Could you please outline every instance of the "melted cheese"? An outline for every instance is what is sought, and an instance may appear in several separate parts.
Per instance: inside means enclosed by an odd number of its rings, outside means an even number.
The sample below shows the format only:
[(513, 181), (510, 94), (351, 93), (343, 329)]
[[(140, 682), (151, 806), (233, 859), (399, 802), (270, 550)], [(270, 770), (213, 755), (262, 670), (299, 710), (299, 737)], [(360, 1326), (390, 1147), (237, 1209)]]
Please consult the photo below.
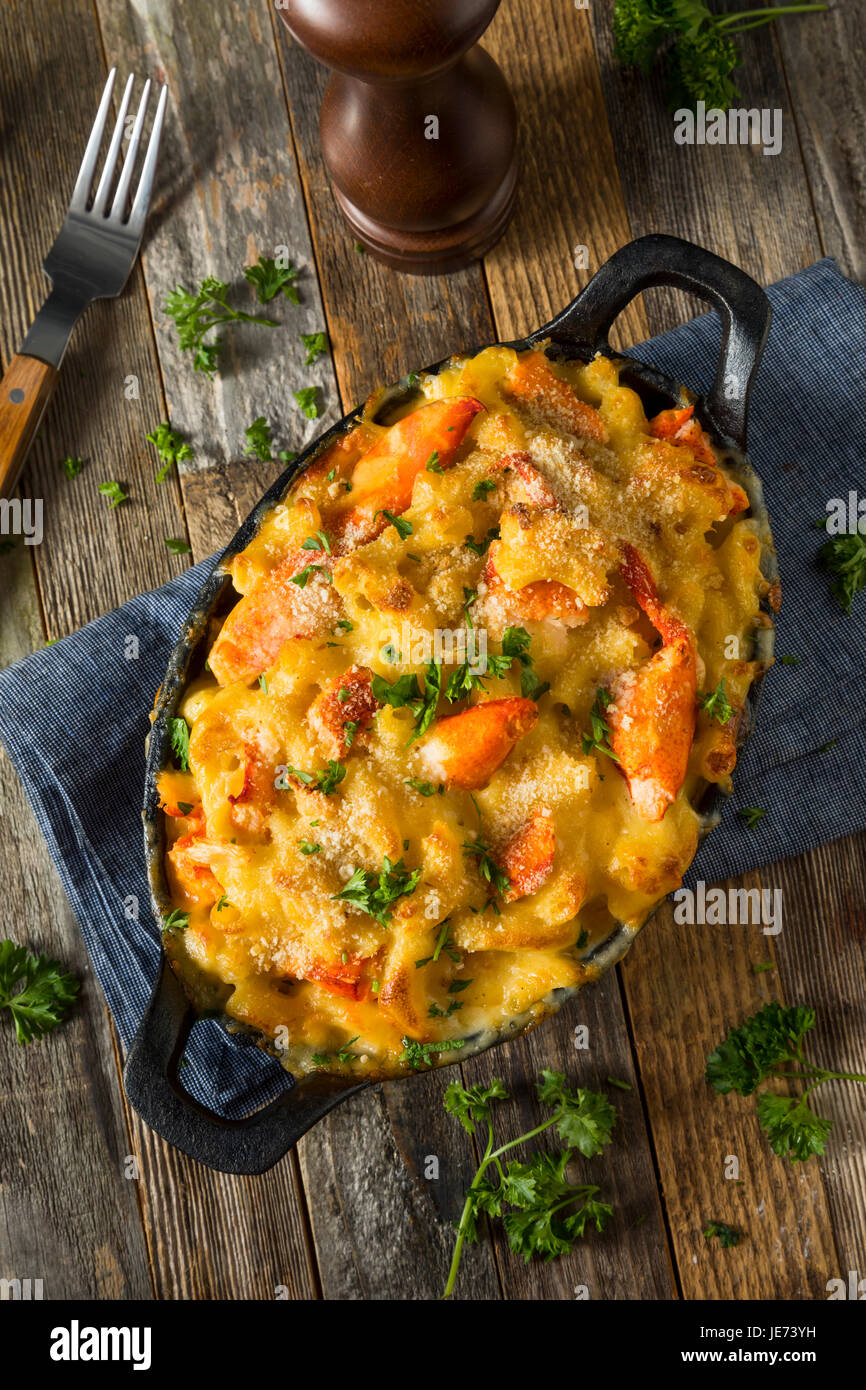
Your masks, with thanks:
[[(699, 819), (694, 807), (709, 781), (726, 782), (735, 757), (733, 734), (700, 712), (684, 785), (659, 821), (639, 816), (616, 764), (583, 744), (597, 690), (648, 659), (655, 637), (617, 574), (623, 543), (636, 547), (655, 576), (661, 600), (695, 635), (701, 690), (712, 691), (723, 678), (733, 708), (740, 708), (759, 665), (750, 659), (761, 590), (758, 536), (748, 514), (720, 520), (720, 498), (734, 480), (723, 459), (716, 469), (696, 465), (690, 450), (652, 437), (641, 401), (609, 359), (555, 366), (556, 373), (603, 421), (594, 438), (572, 434), (551, 400), (518, 398), (507, 386), (516, 353), (494, 347), (418, 383), (418, 403), (470, 395), (484, 403), (450, 468), (420, 470), (402, 520), (363, 545), (341, 547), (330, 584), (318, 569), (297, 597), (302, 621), (320, 629), (281, 643), (258, 681), (219, 685), (206, 671), (189, 685), (179, 710), (191, 729), (188, 773), (167, 769), (160, 784), (169, 834), (168, 877), (174, 906), (189, 917), (187, 929), (167, 934), (169, 956), (191, 987), (215, 990), (227, 1015), (268, 1035), (297, 1073), (319, 1067), (374, 1076), (403, 1070), (405, 1039), (426, 1043), (496, 1034), (516, 1018), (541, 1017), (553, 990), (579, 985), (593, 973), (579, 958), (618, 921), (637, 928), (661, 898), (679, 884), (697, 846)], [(352, 668), (394, 681), (414, 673), (422, 684), (434, 647), (447, 683), (468, 641), (482, 633), (495, 654), (509, 625), (526, 630), (533, 672), (551, 688), (538, 698), (538, 720), (476, 792), (434, 785), (423, 737), (406, 746), (415, 726), (411, 708), (382, 707), (339, 760), (318, 704)], [(307, 542), (311, 565), (323, 558), (313, 539), (346, 505), (353, 458), (349, 440), (302, 474), (231, 567), (236, 590), (243, 595)], [(493, 859), (541, 811), (552, 817), (556, 850), (540, 888), (514, 900), (494, 895), (471, 845), (479, 834)], [(386, 858), (418, 879), (380, 918), (337, 895), (358, 870), (379, 874)], [(520, 589), (553, 580), (578, 597), (579, 618), (520, 616)], [(523, 665), (516, 660), (468, 701), (520, 696)], [(314, 777), (331, 759), (346, 770), (331, 789), (317, 790)], [(363, 426), (365, 449), (386, 433), (369, 419)], [(441, 696), (437, 722), (464, 707)], [(556, 506), (534, 505), (548, 491)], [(490, 583), (490, 555), (501, 584)]]

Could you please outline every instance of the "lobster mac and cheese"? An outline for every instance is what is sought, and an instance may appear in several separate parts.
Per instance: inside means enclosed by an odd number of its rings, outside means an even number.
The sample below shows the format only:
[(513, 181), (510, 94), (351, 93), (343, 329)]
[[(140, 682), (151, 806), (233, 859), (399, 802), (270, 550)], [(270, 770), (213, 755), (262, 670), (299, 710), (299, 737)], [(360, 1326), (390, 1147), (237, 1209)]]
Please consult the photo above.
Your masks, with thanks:
[(704, 789), (731, 778), (745, 696), (760, 670), (752, 637), (763, 624), (760, 541), (746, 495), (687, 405), (647, 418), (640, 396), (620, 379), (624, 364), (601, 355), (588, 364), (552, 362), (541, 352), (492, 347), (417, 381), (415, 397), (389, 426), (374, 423), (372, 407), (300, 474), (229, 568), (238, 599), (212, 633), (206, 666), (184, 692), (172, 730), (175, 759), (158, 783), (168, 831), (166, 869), (173, 910), (167, 920), (166, 950), (194, 996), (270, 1039), (294, 1073), (323, 1070), (374, 1077), (457, 1057), (465, 1041), (531, 1023), (550, 1011), (550, 995), (594, 977), (584, 958), (618, 921), (634, 929), (680, 881), (696, 850)]

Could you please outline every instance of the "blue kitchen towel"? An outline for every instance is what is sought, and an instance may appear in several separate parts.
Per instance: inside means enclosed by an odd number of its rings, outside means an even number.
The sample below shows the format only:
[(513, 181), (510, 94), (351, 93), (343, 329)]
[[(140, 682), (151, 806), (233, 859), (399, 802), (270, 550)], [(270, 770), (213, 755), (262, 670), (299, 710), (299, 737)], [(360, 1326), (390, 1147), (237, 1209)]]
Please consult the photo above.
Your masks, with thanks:
[[(799, 852), (866, 825), (866, 732), (861, 688), (866, 669), (866, 596), (846, 615), (830, 595), (827, 576), (816, 567), (816, 554), (825, 537), (815, 526), (829, 501), (866, 485), (866, 295), (827, 259), (771, 288), (775, 320), (754, 395), (750, 432), (750, 455), (763, 480), (780, 563), (784, 600), (778, 626), (776, 655), (797, 660), (775, 665), (766, 681), (758, 729), (736, 771), (736, 790), (719, 826), (701, 848), (693, 872), (709, 883)], [(141, 806), (147, 714), (178, 633), (212, 562), (207, 562), (0, 673), (0, 735), (22, 780), (65, 888), (124, 1043), (128, 1045), (142, 1016), (158, 966), (158, 931), (151, 917), (142, 850)], [(184, 1084), (197, 1099), (228, 1116), (238, 1118), (276, 1095), (286, 1082), (277, 1063), (206, 1022), (197, 1026), (188, 1045)], [(719, 321), (709, 313), (635, 350), (636, 355), (699, 390), (709, 387), (719, 343)], [(767, 814), (749, 831), (736, 809), (758, 806)]]

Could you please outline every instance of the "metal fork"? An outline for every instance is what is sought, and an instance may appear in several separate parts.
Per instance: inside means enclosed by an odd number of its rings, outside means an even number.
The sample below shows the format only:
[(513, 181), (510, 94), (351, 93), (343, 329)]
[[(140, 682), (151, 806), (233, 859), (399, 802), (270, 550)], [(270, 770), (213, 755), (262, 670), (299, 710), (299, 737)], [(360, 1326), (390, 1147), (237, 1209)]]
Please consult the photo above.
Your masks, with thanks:
[(120, 295), (139, 252), (152, 191), (168, 88), (162, 87), (137, 187), (127, 216), (127, 207), (151, 91), (151, 80), (146, 80), (114, 194), (109, 207), (135, 76), (128, 77), (98, 186), (90, 203), (90, 191), (95, 176), (116, 73), (113, 67), (106, 82), (63, 226), (42, 265), (53, 286), (18, 352), (12, 359), (0, 384), (0, 497), (8, 498), (14, 489), (42, 415), (56, 385), (64, 352), (79, 316), (94, 299)]

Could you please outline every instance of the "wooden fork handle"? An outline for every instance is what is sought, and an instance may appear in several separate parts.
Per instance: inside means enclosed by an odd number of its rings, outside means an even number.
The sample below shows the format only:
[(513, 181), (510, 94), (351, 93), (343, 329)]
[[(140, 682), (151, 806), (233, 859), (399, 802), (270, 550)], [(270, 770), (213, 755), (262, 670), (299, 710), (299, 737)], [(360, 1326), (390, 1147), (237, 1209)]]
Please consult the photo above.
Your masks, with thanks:
[(42, 416), (56, 385), (59, 375), (58, 369), (34, 357), (18, 354), (12, 358), (0, 383), (0, 497), (8, 498), (12, 495)]

